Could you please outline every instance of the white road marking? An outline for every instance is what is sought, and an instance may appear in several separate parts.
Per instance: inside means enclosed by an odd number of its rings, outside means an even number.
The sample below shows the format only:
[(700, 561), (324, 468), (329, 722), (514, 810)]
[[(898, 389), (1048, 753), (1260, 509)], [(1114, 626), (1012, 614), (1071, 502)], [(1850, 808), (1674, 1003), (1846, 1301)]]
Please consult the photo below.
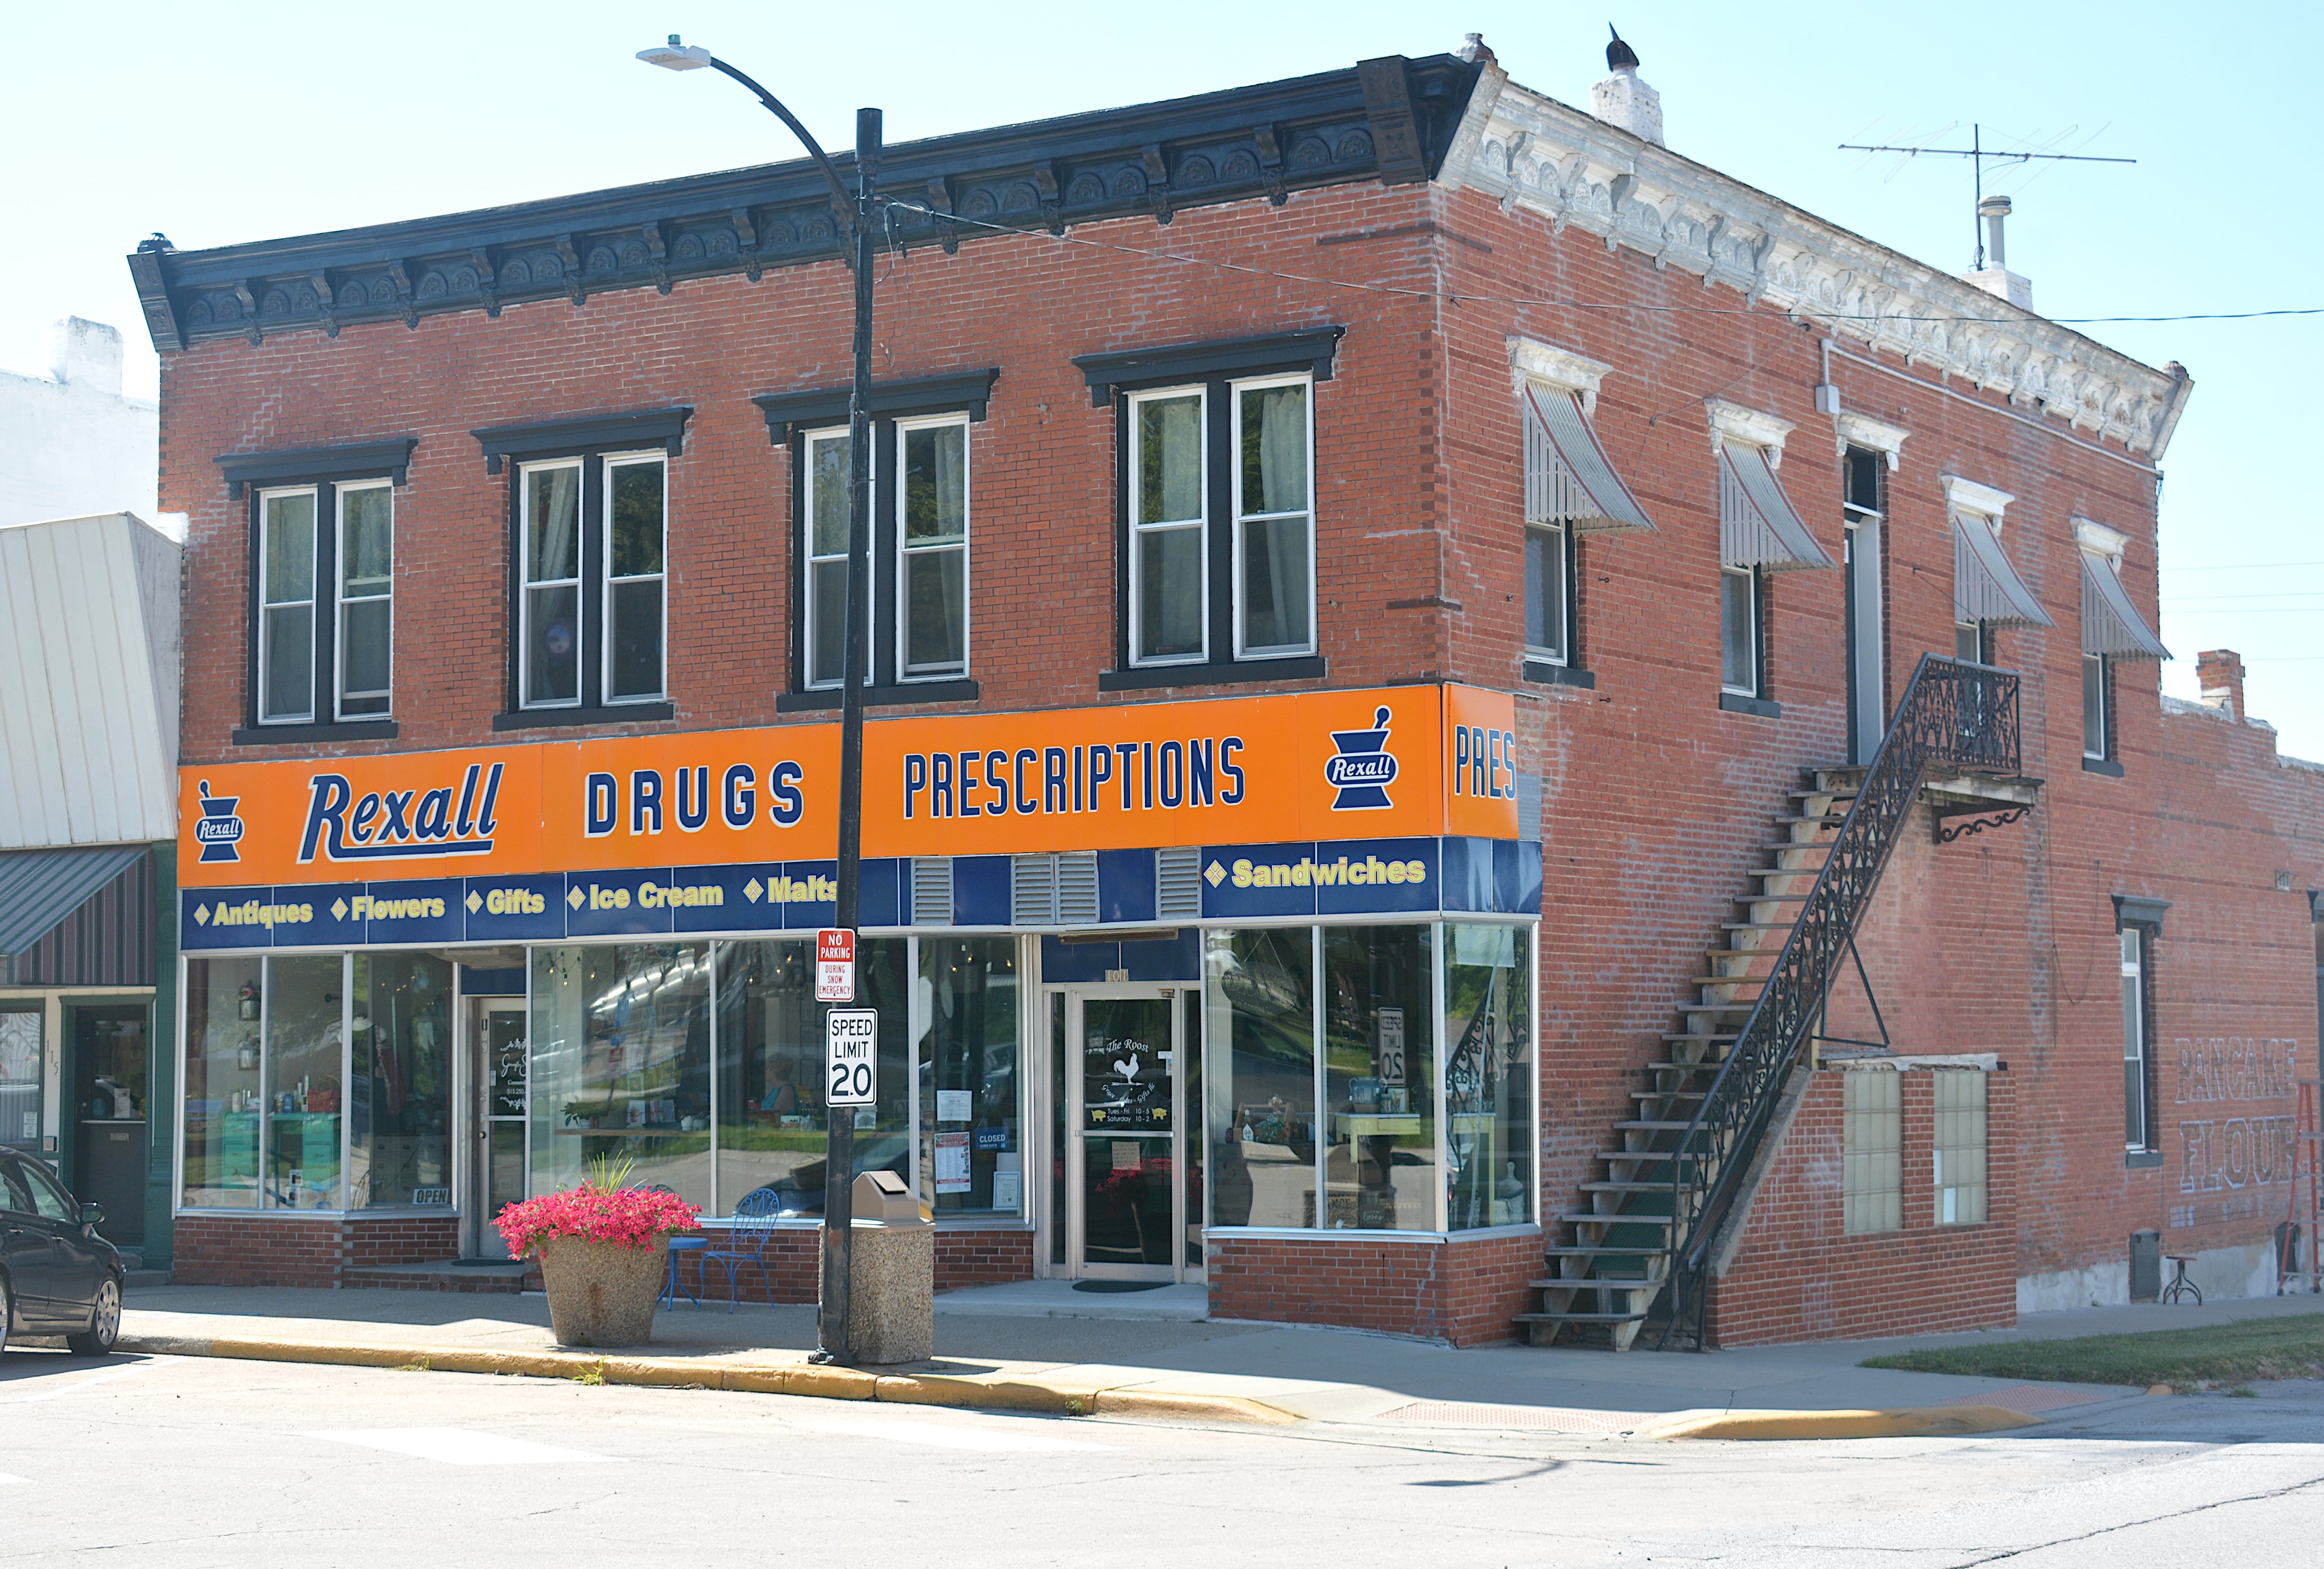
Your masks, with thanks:
[(18, 1403), (32, 1403), (70, 1395), (160, 1364), (157, 1359), (153, 1361), (129, 1363), (108, 1371), (98, 1372), (73, 1382), (48, 1386), (32, 1394), (18, 1397)]
[(936, 1447), (989, 1453), (1019, 1453), (1106, 1450), (1113, 1446), (1023, 1431), (1003, 1431), (985, 1427), (956, 1426), (909, 1421), (799, 1423), (795, 1426), (834, 1433)]
[(453, 1465), (487, 1465), (614, 1463), (614, 1457), (447, 1426), (360, 1430), (311, 1431), (300, 1436), (372, 1448)]
[(26, 1478), (8, 1473), (0, 1473), (0, 1486), (14, 1484), (26, 1484), (30, 1480)]

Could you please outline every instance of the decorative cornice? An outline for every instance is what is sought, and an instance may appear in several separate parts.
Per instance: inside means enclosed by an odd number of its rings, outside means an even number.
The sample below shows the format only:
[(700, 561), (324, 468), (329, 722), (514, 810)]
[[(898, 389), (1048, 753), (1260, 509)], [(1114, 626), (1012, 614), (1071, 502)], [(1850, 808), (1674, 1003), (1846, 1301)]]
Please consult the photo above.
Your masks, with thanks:
[(1850, 445), (1883, 453), (1889, 470), (1893, 473), (1899, 468), (1902, 445), (1912, 432), (1865, 415), (1839, 410), (1834, 415), (1838, 456), (1843, 456)]
[(1307, 370), (1319, 382), (1331, 380), (1337, 346), (1346, 328), (1336, 324), (1318, 329), (1225, 341), (1213, 341), (1078, 355), (1072, 362), (1084, 373), (1093, 407), (1104, 407), (1116, 389), (1163, 385), (1230, 374), (1254, 374), (1277, 371)]
[(1711, 448), (1715, 456), (1722, 440), (1738, 440), (1766, 450), (1770, 467), (1780, 467), (1784, 440), (1796, 426), (1775, 416), (1720, 399), (1711, 398), (1703, 400), (1710, 426)]
[(1953, 475), (1940, 475), (1940, 482), (1945, 493), (1949, 512), (1966, 512), (1984, 518), (1998, 528), (2007, 507), (2015, 499), (2014, 495), (1993, 487)]
[[(965, 412), (973, 422), (986, 419), (991, 388), (1001, 372), (996, 367), (963, 374), (872, 383), (867, 411), (877, 418), (901, 418), (922, 414)], [(851, 385), (758, 395), (752, 400), (765, 417), (771, 444), (784, 445), (794, 430), (845, 423), (852, 409), (853, 392)]]
[(2076, 543), (2080, 549), (2107, 558), (2118, 564), (2123, 559), (2129, 536), (2118, 531), (2080, 516), (2074, 516), (2070, 521)]
[[(205, 341), (392, 321), (471, 310), (496, 316), (506, 305), (649, 287), (667, 293), (678, 281), (841, 259), (844, 238), (822, 174), (801, 160), (426, 219), (202, 251), (174, 251), (158, 240), (128, 259), (156, 348), (172, 352)], [(1071, 224), (1147, 215), (1167, 224), (1176, 210), (1379, 180), (1393, 184), (1434, 178), (1461, 120), (1479, 68), (1446, 54), (1415, 60), (1391, 56), (1336, 71), (1184, 98), (898, 144), (883, 151), (880, 189), (894, 200), (881, 235), (901, 247), (957, 245), (1010, 232), (1063, 232)]]
[(410, 457), (419, 438), (408, 437), (374, 442), (350, 443), (321, 447), (220, 455), (216, 460), (223, 473), (230, 499), (241, 499), (247, 485), (314, 484), (386, 477), (395, 485), (406, 485)]
[(1560, 232), (1570, 225), (1649, 257), (1657, 268), (1677, 268), (1863, 343), (2098, 434), (2158, 460), (2181, 412), (2192, 379), (2147, 366), (2083, 335), (1997, 300), (1973, 285), (1840, 228), (1731, 178), (1517, 84), (1486, 63), (1437, 180), (1446, 189), (1471, 188), (1547, 217)]
[(522, 461), (660, 448), (672, 458), (682, 455), (684, 430), (693, 411), (690, 406), (543, 422), (476, 429), (471, 432), (480, 444), (488, 474), (500, 475), (507, 459)]
[(1603, 378), (1613, 372), (1613, 366), (1535, 339), (1513, 335), (1507, 339), (1514, 390), (1522, 392), (1527, 381), (1537, 381), (1582, 396), (1584, 415), (1594, 415), (1597, 394)]

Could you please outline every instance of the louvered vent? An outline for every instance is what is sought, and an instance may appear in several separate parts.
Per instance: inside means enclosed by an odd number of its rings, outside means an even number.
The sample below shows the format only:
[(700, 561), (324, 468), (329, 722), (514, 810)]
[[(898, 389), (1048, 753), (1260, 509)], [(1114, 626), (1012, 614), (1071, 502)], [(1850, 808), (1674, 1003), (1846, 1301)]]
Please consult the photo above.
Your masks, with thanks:
[(1056, 856), (1048, 854), (1014, 855), (1011, 866), (1011, 924), (1019, 927), (1044, 927), (1056, 924)]
[(1157, 916), (1161, 922), (1200, 920), (1201, 912), (1200, 848), (1189, 846), (1161, 849), (1157, 854)]
[(953, 923), (953, 863), (950, 857), (914, 858), (911, 863), (911, 924), (920, 927), (950, 927)]
[(1099, 920), (1099, 884), (1096, 852), (1063, 853), (1056, 856), (1056, 921), (1063, 926), (1094, 926)]

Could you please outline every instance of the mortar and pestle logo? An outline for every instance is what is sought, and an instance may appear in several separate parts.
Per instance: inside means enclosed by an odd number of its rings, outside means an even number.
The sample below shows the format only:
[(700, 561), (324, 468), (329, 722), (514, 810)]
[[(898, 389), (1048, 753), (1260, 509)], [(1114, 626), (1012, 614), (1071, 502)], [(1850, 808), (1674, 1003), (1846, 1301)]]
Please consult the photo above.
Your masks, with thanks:
[(198, 860), (203, 863), (238, 863), (240, 859), (236, 846), (245, 829), (236, 812), (240, 797), (212, 797), (207, 780), (197, 781), (202, 817), (194, 826), (194, 838), (202, 846)]
[(1335, 811), (1390, 808), (1393, 805), (1385, 787), (1395, 780), (1399, 770), (1396, 757), (1387, 750), (1391, 712), (1387, 706), (1377, 707), (1371, 729), (1330, 732), (1338, 752), (1325, 761), (1324, 776), (1337, 792), (1332, 809)]

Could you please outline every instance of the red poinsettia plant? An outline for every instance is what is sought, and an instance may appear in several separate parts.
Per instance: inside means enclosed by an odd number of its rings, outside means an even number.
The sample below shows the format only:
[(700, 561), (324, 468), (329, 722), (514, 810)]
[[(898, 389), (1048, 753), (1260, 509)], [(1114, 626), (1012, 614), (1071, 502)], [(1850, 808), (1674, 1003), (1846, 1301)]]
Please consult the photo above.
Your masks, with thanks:
[(634, 1162), (592, 1161), (590, 1174), (572, 1188), (507, 1204), (494, 1223), (512, 1257), (522, 1258), (543, 1250), (549, 1242), (571, 1239), (640, 1250), (654, 1248), (671, 1232), (687, 1230), (698, 1223), (700, 1209), (670, 1192), (626, 1186)]

